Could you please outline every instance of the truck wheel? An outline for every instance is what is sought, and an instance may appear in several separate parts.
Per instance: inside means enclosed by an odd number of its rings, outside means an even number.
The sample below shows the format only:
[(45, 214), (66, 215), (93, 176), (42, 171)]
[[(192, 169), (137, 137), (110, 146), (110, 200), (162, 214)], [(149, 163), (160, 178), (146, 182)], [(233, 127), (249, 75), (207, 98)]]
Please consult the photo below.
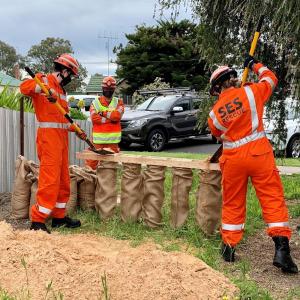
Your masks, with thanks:
[(149, 134), (146, 141), (146, 146), (148, 151), (158, 152), (159, 151), (163, 150), (164, 147), (166, 143), (166, 136), (163, 130), (159, 129), (153, 129)]
[(300, 135), (295, 135), (289, 142), (287, 148), (287, 157), (298, 158), (300, 158)]

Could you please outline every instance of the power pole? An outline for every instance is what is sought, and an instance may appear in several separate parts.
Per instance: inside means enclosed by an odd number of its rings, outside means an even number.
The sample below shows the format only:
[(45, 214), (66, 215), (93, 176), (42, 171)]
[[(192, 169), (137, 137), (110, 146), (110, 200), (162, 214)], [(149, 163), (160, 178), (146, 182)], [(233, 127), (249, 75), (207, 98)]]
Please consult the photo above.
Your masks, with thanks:
[(98, 38), (105, 39), (106, 39), (107, 54), (108, 64), (107, 62), (108, 73), (108, 77), (110, 74), (109, 75), (110, 71), (109, 66), (110, 62), (110, 52), (109, 54), (110, 48), (110, 42), (111, 40), (115, 40), (119, 39), (116, 37), (105, 35), (99, 35), (98, 33)]

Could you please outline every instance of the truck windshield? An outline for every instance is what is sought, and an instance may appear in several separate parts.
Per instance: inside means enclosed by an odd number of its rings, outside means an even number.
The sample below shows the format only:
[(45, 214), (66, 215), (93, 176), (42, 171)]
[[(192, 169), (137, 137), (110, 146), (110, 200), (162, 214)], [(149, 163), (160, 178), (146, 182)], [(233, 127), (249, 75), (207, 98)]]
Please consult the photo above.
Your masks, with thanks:
[(155, 98), (153, 97), (150, 98), (138, 106), (137, 107), (136, 109), (138, 110), (157, 111), (165, 111), (169, 109), (179, 96), (172, 95), (169, 95), (165, 96), (160, 96)]

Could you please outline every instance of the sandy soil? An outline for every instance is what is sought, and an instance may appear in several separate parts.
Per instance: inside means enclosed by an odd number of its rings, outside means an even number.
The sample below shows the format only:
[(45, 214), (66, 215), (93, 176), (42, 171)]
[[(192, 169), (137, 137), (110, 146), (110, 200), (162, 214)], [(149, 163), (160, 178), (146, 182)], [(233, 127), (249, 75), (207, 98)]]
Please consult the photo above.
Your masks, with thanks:
[[(145, 244), (136, 248), (130, 247), (128, 242), (87, 234), (64, 235), (57, 233), (48, 234), (41, 232), (34, 232), (26, 230), (14, 230), (10, 225), (3, 220), (0, 224), (0, 286), (11, 293), (18, 294), (27, 289), (26, 269), (27, 269), (29, 290), (33, 299), (44, 299), (46, 292), (46, 285), (52, 281), (52, 291), (48, 294), (60, 292), (64, 295), (64, 299), (100, 299), (103, 292), (103, 287), (101, 283), (101, 276), (106, 275), (108, 290), (112, 300), (117, 299), (161, 300), (180, 299), (222, 299), (223, 295), (231, 296), (238, 290), (224, 275), (212, 269), (203, 262), (192, 256), (177, 252), (164, 252), (160, 250), (153, 244)], [(22, 258), (26, 263), (26, 268), (21, 264)]]

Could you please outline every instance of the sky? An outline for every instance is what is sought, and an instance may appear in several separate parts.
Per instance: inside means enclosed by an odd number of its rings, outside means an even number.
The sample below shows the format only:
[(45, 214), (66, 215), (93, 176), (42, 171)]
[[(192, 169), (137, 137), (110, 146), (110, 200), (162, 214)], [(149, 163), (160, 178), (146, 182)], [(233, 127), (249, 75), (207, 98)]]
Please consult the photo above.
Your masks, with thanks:
[[(0, 0), (1, 13), (0, 24), (0, 40), (14, 47), (19, 54), (26, 55), (31, 46), (39, 44), (41, 40), (49, 37), (62, 38), (70, 41), (74, 51), (74, 56), (87, 68), (89, 75), (97, 73), (114, 75), (116, 68), (115, 64), (108, 64), (108, 58), (113, 61), (115, 58), (112, 49), (121, 43), (125, 45), (127, 40), (124, 33), (130, 33), (134, 32), (136, 25), (140, 25), (145, 24), (151, 26), (156, 24), (156, 20), (160, 19), (159, 12), (156, 13), (156, 19), (154, 17), (156, 0), (52, 0), (48, 1), (26, 0)], [(191, 19), (191, 13), (187, 8), (181, 7), (178, 20), (186, 18)], [(164, 11), (163, 20), (169, 19), (171, 11)]]

